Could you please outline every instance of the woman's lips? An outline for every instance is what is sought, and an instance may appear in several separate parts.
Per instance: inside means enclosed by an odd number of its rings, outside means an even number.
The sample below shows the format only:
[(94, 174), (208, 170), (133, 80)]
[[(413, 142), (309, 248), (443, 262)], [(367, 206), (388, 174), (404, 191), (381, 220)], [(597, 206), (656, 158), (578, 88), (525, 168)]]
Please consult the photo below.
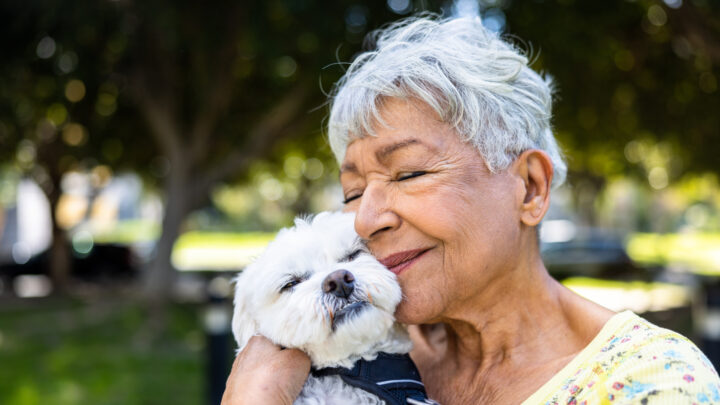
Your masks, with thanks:
[(393, 254), (378, 261), (391, 271), (397, 275), (414, 263), (418, 258), (430, 249), (423, 249), (409, 250)]

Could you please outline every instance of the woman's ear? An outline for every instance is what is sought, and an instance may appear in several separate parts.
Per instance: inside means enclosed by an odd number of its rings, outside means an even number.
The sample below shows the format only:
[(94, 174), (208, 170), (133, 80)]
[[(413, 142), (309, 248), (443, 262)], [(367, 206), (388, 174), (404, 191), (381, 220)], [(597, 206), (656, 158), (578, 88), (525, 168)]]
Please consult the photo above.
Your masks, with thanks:
[(549, 156), (543, 151), (535, 149), (531, 149), (524, 152), (517, 158), (514, 164), (517, 173), (522, 179), (524, 186), (521, 204), (521, 214), (520, 219), (525, 225), (532, 226), (537, 226), (541, 221), (549, 208), (551, 184), (552, 184), (553, 172), (552, 162)]
[(235, 279), (236, 287), (234, 301), (234, 311), (232, 321), (232, 331), (238, 346), (238, 353), (242, 350), (249, 340), (257, 331), (257, 325), (252, 317), (251, 311), (247, 304), (248, 300), (248, 292), (247, 287), (243, 282), (242, 274)]

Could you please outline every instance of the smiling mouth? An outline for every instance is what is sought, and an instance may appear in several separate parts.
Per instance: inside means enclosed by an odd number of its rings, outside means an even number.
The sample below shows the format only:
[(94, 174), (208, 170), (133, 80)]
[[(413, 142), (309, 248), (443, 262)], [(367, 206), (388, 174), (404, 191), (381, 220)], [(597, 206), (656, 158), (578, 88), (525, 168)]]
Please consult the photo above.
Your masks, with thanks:
[(344, 307), (335, 313), (332, 319), (331, 325), (334, 332), (337, 326), (345, 322), (354, 317), (361, 312), (367, 307), (369, 303), (365, 301), (358, 301), (349, 304)]
[(412, 264), (418, 258), (431, 249), (430, 247), (426, 249), (418, 249), (400, 252), (391, 255), (381, 260), (380, 263), (387, 267), (392, 272), (398, 275)]

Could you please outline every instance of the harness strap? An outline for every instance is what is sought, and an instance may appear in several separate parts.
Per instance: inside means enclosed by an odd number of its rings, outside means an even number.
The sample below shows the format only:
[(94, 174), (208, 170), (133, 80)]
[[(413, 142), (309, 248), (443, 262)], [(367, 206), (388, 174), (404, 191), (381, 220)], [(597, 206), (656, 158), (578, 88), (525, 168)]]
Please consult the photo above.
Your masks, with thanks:
[(436, 404), (436, 402), (428, 399), (424, 386), (420, 379), (420, 374), (408, 354), (399, 354), (379, 353), (375, 360), (369, 361), (362, 359), (356, 362), (351, 369), (337, 367), (318, 369), (314, 369), (310, 372), (316, 377), (338, 375), (346, 383), (374, 394), (385, 401), (389, 405), (426, 404)]

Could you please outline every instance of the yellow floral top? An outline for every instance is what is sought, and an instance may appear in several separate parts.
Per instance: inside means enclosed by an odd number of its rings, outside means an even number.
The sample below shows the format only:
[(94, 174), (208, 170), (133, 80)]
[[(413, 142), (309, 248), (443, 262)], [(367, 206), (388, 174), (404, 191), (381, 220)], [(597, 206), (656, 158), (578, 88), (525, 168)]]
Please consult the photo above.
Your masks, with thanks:
[(672, 331), (658, 327), (629, 311), (615, 314), (604, 326), (598, 335), (564, 368), (525, 401), (523, 405), (539, 404), (552, 405), (634, 404), (720, 404), (720, 380), (716, 371), (702, 352), (686, 338)]

